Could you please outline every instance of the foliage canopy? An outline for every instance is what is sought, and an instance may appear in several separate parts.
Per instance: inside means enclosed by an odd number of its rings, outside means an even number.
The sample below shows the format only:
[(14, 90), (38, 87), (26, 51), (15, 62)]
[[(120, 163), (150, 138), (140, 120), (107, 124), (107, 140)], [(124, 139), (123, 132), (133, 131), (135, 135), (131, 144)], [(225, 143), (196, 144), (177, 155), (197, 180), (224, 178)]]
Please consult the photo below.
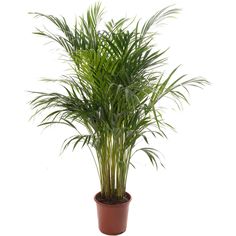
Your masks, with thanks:
[[(187, 95), (190, 86), (201, 87), (208, 83), (205, 79), (199, 78), (187, 79), (186, 74), (176, 78), (177, 67), (170, 74), (165, 75), (162, 68), (167, 59), (164, 55), (167, 50), (155, 50), (154, 41), (157, 33), (152, 31), (152, 27), (161, 24), (164, 20), (175, 16), (180, 10), (171, 7), (167, 7), (159, 11), (141, 25), (140, 20), (136, 21), (126, 18), (122, 18), (116, 21), (112, 20), (105, 23), (105, 30), (98, 30), (98, 26), (102, 19), (103, 11), (101, 3), (97, 3), (88, 9), (87, 14), (78, 18), (73, 26), (69, 26), (65, 18), (37, 13), (31, 13), (38, 17), (46, 18), (58, 28), (61, 34), (51, 32), (46, 29), (38, 29), (33, 33), (47, 38), (59, 44), (66, 52), (73, 69), (72, 73), (60, 79), (51, 81), (59, 83), (63, 87), (64, 93), (55, 92), (51, 93), (41, 92), (32, 92), (35, 96), (30, 102), (36, 114), (46, 112), (45, 118), (41, 121), (40, 126), (50, 126), (54, 124), (65, 124), (75, 129), (75, 135), (65, 140), (63, 150), (70, 145), (74, 148), (80, 143), (88, 145), (90, 149), (95, 151), (95, 161), (100, 179), (102, 197), (108, 200), (121, 200), (125, 194), (127, 177), (132, 155), (139, 150), (145, 153), (153, 165), (157, 166), (160, 161), (155, 148), (145, 147), (133, 151), (138, 139), (143, 139), (148, 143), (147, 133), (151, 133), (155, 137), (160, 136), (165, 137), (164, 127), (171, 126), (166, 123), (158, 106), (159, 101), (165, 97), (169, 97), (179, 106), (184, 102), (188, 102)], [(88, 133), (82, 133), (78, 125), (83, 125)]]

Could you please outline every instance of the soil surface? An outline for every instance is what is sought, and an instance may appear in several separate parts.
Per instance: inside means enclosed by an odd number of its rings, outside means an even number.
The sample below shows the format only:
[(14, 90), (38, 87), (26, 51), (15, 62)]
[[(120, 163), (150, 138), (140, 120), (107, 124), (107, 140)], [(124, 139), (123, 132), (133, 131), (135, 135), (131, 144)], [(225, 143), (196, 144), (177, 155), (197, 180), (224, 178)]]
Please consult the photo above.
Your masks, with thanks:
[(113, 205), (127, 202), (130, 200), (130, 197), (126, 192), (123, 198), (121, 199), (114, 198), (112, 199), (106, 199), (101, 196), (101, 193), (100, 193), (96, 196), (96, 200), (97, 200), (102, 203), (107, 204)]

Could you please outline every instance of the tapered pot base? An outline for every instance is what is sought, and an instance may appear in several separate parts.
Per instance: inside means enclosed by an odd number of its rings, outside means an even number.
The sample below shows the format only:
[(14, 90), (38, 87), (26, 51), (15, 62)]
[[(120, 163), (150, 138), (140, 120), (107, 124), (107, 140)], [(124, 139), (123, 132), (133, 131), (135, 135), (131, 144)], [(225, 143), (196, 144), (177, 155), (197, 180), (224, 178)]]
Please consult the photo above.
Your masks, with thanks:
[(94, 199), (96, 203), (97, 207), (98, 223), (99, 228), (102, 233), (109, 235), (117, 235), (121, 234), (125, 232), (127, 227), (128, 214), (129, 204), (131, 200), (131, 195), (128, 193), (126, 193), (127, 199), (127, 201), (122, 203), (109, 204), (100, 202), (98, 197), (100, 193), (100, 192), (95, 195)]

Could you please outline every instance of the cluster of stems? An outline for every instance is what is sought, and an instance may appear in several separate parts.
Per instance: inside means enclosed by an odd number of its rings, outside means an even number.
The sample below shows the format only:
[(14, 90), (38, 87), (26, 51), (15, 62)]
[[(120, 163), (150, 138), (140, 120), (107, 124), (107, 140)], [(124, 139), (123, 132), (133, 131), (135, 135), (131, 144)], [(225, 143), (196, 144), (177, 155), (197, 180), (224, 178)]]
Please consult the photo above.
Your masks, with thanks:
[(130, 158), (131, 156), (131, 148), (125, 148), (124, 141), (125, 143), (125, 134), (122, 132), (105, 132), (101, 134), (101, 138), (99, 148), (96, 150), (97, 154), (99, 171), (101, 188), (101, 192), (102, 198), (106, 199), (115, 200), (119, 200), (123, 198), (126, 190), (126, 184)]

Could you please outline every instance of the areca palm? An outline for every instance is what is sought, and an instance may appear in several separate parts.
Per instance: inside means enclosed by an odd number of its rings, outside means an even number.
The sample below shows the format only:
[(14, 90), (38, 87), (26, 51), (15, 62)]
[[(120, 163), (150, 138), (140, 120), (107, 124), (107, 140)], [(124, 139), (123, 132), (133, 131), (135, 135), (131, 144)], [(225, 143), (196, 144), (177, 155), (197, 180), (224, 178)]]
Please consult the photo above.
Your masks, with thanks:
[[(60, 92), (33, 92), (35, 97), (31, 100), (32, 108), (36, 111), (35, 114), (44, 113), (46, 117), (40, 122), (40, 126), (50, 126), (56, 124), (65, 124), (74, 129), (75, 135), (65, 140), (63, 150), (70, 145), (74, 148), (79, 144), (88, 145), (92, 152), (95, 151), (95, 161), (100, 179), (102, 199), (111, 200), (122, 200), (125, 196), (127, 176), (133, 154), (139, 150), (145, 153), (153, 165), (157, 166), (161, 163), (155, 149), (150, 147), (134, 148), (140, 138), (149, 143), (146, 134), (150, 133), (156, 137), (160, 136), (165, 137), (164, 127), (169, 126), (163, 118), (161, 111), (158, 107), (158, 103), (165, 97), (170, 97), (177, 105), (187, 101), (187, 96), (189, 86), (201, 87), (208, 82), (201, 78), (195, 78), (187, 79), (186, 75), (176, 77), (177, 66), (170, 74), (163, 73), (162, 67), (166, 61), (165, 50), (156, 50), (153, 43), (156, 35), (151, 26), (161, 24), (165, 19), (175, 16), (180, 10), (169, 7), (163, 9), (155, 14), (143, 24), (126, 18), (122, 18), (116, 21), (112, 20), (106, 23), (104, 28), (99, 30), (99, 24), (102, 18), (103, 12), (100, 2), (89, 8), (86, 15), (79, 18), (71, 28), (65, 19), (39, 13), (31, 13), (38, 17), (45, 17), (59, 29), (60, 35), (46, 30), (37, 29), (36, 34), (48, 38), (61, 46), (66, 53), (73, 71), (59, 80), (50, 80), (60, 84), (65, 92)], [(81, 133), (80, 124), (86, 128), (87, 133)]]

